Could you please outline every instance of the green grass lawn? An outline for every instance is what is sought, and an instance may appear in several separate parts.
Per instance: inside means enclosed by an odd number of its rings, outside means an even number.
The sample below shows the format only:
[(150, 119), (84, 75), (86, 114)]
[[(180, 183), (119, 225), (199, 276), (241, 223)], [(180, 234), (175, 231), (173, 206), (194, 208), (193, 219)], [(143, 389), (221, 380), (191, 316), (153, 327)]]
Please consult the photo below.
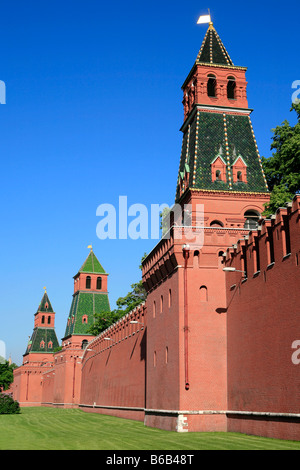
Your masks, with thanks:
[(22, 408), (19, 415), (0, 415), (0, 450), (7, 450), (157, 450), (285, 450), (300, 450), (300, 442), (284, 441), (232, 433), (177, 433), (145, 427), (143, 423), (94, 413), (87, 413), (77, 409), (62, 409), (38, 407)]

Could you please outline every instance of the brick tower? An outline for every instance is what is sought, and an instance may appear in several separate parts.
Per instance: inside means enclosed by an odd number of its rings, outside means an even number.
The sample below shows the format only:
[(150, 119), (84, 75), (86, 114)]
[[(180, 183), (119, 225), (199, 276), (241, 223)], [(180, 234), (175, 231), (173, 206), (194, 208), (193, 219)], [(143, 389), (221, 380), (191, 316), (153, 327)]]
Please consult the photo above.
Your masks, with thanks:
[(91, 248), (90, 252), (82, 266), (78, 272), (74, 277), (74, 292), (71, 306), (68, 318), (63, 342), (73, 341), (71, 343), (82, 346), (82, 342), (87, 343), (92, 337), (87, 331), (94, 321), (94, 314), (104, 312), (110, 311), (110, 307), (107, 289), (107, 279), (108, 275), (103, 268)]
[(44, 377), (43, 388), (43, 403), (57, 406), (70, 407), (77, 407), (80, 399), (81, 381), (81, 360), (87, 344), (95, 337), (88, 332), (89, 327), (94, 323), (94, 313), (103, 313), (110, 310), (107, 288), (107, 279), (108, 275), (103, 268), (91, 248), (90, 252), (82, 266), (78, 272), (74, 277), (74, 291), (64, 336), (62, 339), (62, 349), (54, 355), (54, 368), (53, 373), (47, 372)]
[[(175, 202), (182, 207), (182, 213), (187, 206), (191, 219), (176, 220), (166, 237), (162, 239), (143, 262), (143, 281), (148, 293), (147, 348), (147, 380), (145, 425), (181, 431), (226, 431), (227, 391), (227, 355), (225, 274), (223, 270), (223, 253), (256, 226), (269, 196), (268, 190), (250, 118), (252, 110), (248, 108), (247, 95), (246, 68), (234, 65), (212, 23), (210, 23), (196, 60), (182, 87), (184, 112), (183, 136)], [(193, 241), (190, 235), (202, 232), (202, 237), (196, 236)], [(202, 220), (202, 229), (197, 226), (198, 220)], [(190, 232), (188, 237), (185, 225), (189, 225)]]
[(59, 346), (55, 331), (55, 313), (50, 302), (50, 301), (45, 288), (44, 294), (34, 318), (34, 328), (33, 333), (28, 343), (26, 351), (24, 355), (25, 361), (28, 354), (53, 354), (53, 350)]
[(54, 351), (59, 345), (55, 330), (55, 313), (50, 302), (49, 298), (45, 289), (44, 295), (34, 316), (34, 327), (33, 332), (28, 342), (26, 350), (23, 356), (23, 363), (21, 367), (15, 369), (14, 374), (14, 387), (13, 385), (15, 399), (19, 401), (22, 406), (36, 406), (41, 404), (42, 398), (42, 376), (44, 367), (51, 368), (53, 364), (53, 355)]

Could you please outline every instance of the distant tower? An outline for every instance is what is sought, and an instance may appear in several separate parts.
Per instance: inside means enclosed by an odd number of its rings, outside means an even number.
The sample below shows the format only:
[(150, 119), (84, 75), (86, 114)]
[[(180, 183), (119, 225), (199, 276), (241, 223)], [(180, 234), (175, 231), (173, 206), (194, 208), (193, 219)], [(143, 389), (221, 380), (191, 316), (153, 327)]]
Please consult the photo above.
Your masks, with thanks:
[(37, 310), (34, 316), (34, 327), (32, 335), (29, 339), (25, 353), (23, 356), (23, 364), (14, 370), (14, 377), (13, 390), (14, 398), (19, 401), (21, 406), (38, 406), (42, 404), (43, 383), (44, 371), (51, 370), (53, 366), (53, 357), (55, 350), (59, 345), (55, 331), (55, 314), (45, 288), (44, 294)]
[(45, 288), (45, 291), (36, 313), (34, 317), (34, 329), (32, 335), (29, 340), (24, 357), (30, 354), (53, 354), (53, 350), (59, 346), (59, 345), (55, 331), (55, 313), (50, 302), (50, 301)]
[(68, 318), (63, 342), (72, 342), (72, 344), (85, 345), (93, 336), (88, 331), (94, 320), (95, 313), (104, 313), (110, 311), (110, 307), (107, 289), (107, 279), (108, 275), (102, 266), (91, 248), (90, 252), (82, 266), (78, 272), (74, 277), (74, 290), (72, 302)]

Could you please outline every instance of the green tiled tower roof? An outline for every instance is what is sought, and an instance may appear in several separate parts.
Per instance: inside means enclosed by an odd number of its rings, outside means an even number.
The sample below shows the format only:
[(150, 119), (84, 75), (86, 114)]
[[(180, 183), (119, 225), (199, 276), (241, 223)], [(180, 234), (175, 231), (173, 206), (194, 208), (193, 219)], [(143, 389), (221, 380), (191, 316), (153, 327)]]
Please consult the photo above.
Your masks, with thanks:
[[(68, 318), (64, 338), (73, 335), (89, 335), (88, 331), (95, 320), (94, 315), (100, 313), (110, 312), (110, 307), (108, 293), (103, 290), (79, 290), (74, 293)], [(85, 274), (107, 275), (107, 274), (94, 253), (90, 245), (91, 250), (85, 261), (77, 274), (74, 278), (77, 278), (82, 275), (85, 279)]]
[(46, 291), (45, 292), (38, 308), (38, 311), (41, 312), (52, 312), (53, 314), (53, 309), (51, 303), (47, 294)]
[[(71, 335), (85, 335), (93, 322), (95, 313), (104, 313), (110, 311), (110, 305), (107, 293), (87, 292), (78, 291), (78, 292), (74, 294), (69, 314), (64, 337)], [(83, 317), (87, 317), (87, 322), (83, 322)]]
[(196, 63), (206, 63), (220, 65), (228, 65), (232, 66), (234, 65), (226, 49), (212, 23), (211, 22), (204, 39), (201, 48), (197, 57)]
[(32, 352), (39, 353), (53, 353), (54, 349), (58, 347), (59, 345), (56, 334), (54, 328), (45, 328), (37, 327), (33, 329), (33, 333), (27, 345), (27, 348), (25, 354), (32, 353)]
[[(237, 115), (222, 113), (215, 113), (196, 110), (193, 117), (184, 131), (176, 194), (176, 201), (180, 196), (180, 180), (184, 180), (185, 173), (189, 171), (189, 188), (203, 190), (248, 192), (261, 193), (269, 193), (268, 188), (251, 122), (250, 116)], [(226, 165), (226, 183), (222, 181), (212, 181), (211, 165), (218, 155), (222, 158)], [(247, 182), (233, 182), (232, 166), (239, 155), (247, 165)]]
[(92, 250), (91, 250), (85, 261), (79, 271), (80, 272), (92, 273), (97, 274), (106, 274), (105, 271), (100, 263)]
[[(23, 355), (34, 352), (35, 353), (53, 353), (55, 348), (59, 347), (59, 345), (54, 327), (36, 326), (28, 342), (25, 354)], [(41, 314), (37, 312), (48, 313), (54, 313), (52, 306), (46, 291), (45, 292), (37, 310), (36, 316)]]

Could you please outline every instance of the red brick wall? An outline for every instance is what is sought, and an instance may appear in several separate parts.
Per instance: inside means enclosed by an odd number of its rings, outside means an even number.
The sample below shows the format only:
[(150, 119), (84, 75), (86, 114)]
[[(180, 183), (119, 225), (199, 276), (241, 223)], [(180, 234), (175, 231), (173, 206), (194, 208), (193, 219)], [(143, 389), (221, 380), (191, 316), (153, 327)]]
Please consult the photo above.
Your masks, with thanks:
[[(82, 362), (82, 384), (80, 402), (80, 406), (83, 410), (96, 412), (134, 419), (143, 420), (145, 404), (145, 375), (146, 353), (146, 336), (145, 307), (141, 307), (122, 319), (91, 342), (84, 354)], [(136, 324), (129, 324), (133, 320), (140, 322)], [(112, 339), (104, 340), (105, 336)]]
[[(299, 197), (294, 200), (292, 209), (279, 210), (274, 220), (264, 222), (259, 232), (251, 234), (249, 239), (238, 244), (235, 254), (228, 251), (226, 265), (241, 269), (241, 247), (245, 244), (247, 257), (248, 279), (242, 282), (242, 273), (227, 273), (227, 290), (228, 308), (227, 312), (228, 350), (228, 409), (234, 411), (264, 413), (286, 414), (284, 417), (261, 415), (251, 416), (240, 414), (236, 416), (229, 416), (229, 431), (242, 432), (286, 439), (300, 439), (300, 419), (286, 415), (299, 414), (300, 366), (292, 363), (293, 342), (300, 339), (299, 324), (299, 296), (300, 266), (296, 257), (300, 247), (299, 212)], [(284, 233), (283, 216), (287, 216), (291, 240), (291, 253), (287, 257)], [(253, 248), (254, 235), (258, 235), (259, 242), (260, 272), (256, 273), (257, 269)], [(270, 264), (268, 226), (274, 241), (274, 262)]]

